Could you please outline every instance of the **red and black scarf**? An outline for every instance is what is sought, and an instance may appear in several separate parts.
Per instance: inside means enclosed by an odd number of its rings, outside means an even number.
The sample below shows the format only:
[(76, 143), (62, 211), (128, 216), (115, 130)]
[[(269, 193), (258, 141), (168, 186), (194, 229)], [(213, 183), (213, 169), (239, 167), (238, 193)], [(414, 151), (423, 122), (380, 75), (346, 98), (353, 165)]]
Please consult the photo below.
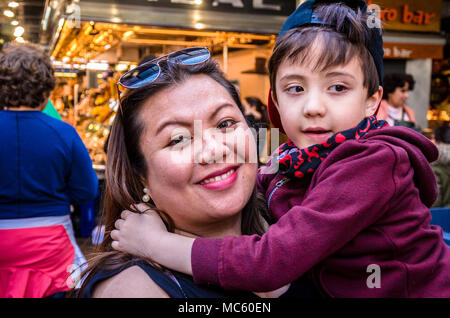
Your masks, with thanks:
[(344, 142), (344, 141), (353, 139), (357, 140), (369, 132), (389, 125), (385, 120), (379, 120), (374, 116), (364, 118), (356, 127), (335, 134), (325, 141), (319, 144), (313, 145), (307, 148), (299, 149), (291, 139), (289, 141), (281, 145), (275, 153), (279, 163), (279, 173), (292, 178), (302, 178), (308, 175), (312, 175), (323, 160), (327, 158), (331, 151)]

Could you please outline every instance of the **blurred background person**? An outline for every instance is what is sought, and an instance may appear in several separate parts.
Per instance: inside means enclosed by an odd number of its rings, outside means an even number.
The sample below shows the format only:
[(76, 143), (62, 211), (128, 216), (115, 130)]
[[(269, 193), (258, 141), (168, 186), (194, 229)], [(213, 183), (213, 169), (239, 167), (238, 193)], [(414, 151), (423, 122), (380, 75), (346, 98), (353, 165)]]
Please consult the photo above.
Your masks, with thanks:
[(412, 129), (415, 125), (415, 115), (413, 110), (405, 104), (406, 102), (410, 91), (414, 89), (415, 81), (411, 75), (403, 73), (393, 73), (389, 74), (386, 74), (383, 79), (383, 97), (376, 117), (380, 120), (386, 120), (390, 126), (406, 126)]
[(62, 120), (61, 116), (60, 115), (56, 109), (54, 108), (53, 104), (49, 98), (46, 106), (42, 112), (47, 115), (54, 118), (61, 120)]
[(98, 181), (88, 153), (81, 139), (74, 128), (63, 121), (51, 117), (41, 112), (47, 105), (50, 94), (55, 86), (54, 72), (50, 58), (39, 48), (30, 44), (8, 44), (0, 54), (0, 105), (4, 106), (0, 114), (0, 297), (45, 297), (62, 293), (72, 287), (72, 279), (69, 274), (86, 260), (75, 241), (70, 215), (70, 205), (92, 200), (97, 196)]
[(257, 123), (260, 127), (264, 128), (268, 128), (270, 125), (268, 118), (267, 111), (267, 107), (258, 97), (251, 96), (244, 98), (243, 103), (245, 114), (246, 119), (252, 122)]
[[(267, 135), (269, 132), (270, 126), (270, 122), (268, 116), (267, 110), (267, 106), (257, 97), (252, 96), (248, 96), (243, 99), (242, 103), (244, 110), (244, 114), (246, 119), (251, 127), (255, 127), (257, 134), (257, 145), (259, 166), (266, 163), (262, 160), (271, 153), (267, 153)], [(259, 130), (262, 128), (268, 130)]]
[(432, 163), (432, 167), (434, 172), (436, 176), (438, 187), (439, 192), (438, 197), (433, 207), (450, 207), (450, 126), (439, 126), (434, 131), (434, 140), (439, 150), (439, 155), (438, 160)]

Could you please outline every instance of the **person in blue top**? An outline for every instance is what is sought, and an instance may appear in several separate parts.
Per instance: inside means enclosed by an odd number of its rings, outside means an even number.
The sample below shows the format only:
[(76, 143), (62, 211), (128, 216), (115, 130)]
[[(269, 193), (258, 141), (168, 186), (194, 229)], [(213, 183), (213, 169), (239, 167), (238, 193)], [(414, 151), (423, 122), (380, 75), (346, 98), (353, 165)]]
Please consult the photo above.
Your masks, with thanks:
[(0, 285), (0, 297), (45, 297), (69, 290), (75, 277), (70, 275), (76, 267), (86, 261), (76, 243), (70, 218), (70, 205), (90, 201), (96, 198), (98, 190), (98, 181), (87, 150), (77, 132), (71, 125), (42, 113), (55, 83), (54, 73), (50, 58), (39, 47), (28, 44), (13, 44), (4, 48), (0, 55), (0, 104), (3, 108), (0, 112)]

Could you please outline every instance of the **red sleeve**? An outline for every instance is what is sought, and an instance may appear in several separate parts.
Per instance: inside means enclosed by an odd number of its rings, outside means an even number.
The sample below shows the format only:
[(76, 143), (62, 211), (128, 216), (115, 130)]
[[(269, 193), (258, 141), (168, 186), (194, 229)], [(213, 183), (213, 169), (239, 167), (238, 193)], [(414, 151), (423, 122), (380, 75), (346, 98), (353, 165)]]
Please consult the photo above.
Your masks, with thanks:
[(294, 206), (286, 213), (262, 236), (227, 237), (222, 239), (195, 239), (192, 252), (192, 269), (195, 282), (199, 284), (218, 284), (226, 289), (240, 289), (252, 291), (266, 291), (276, 289), (298, 278), (313, 266), (342, 247), (351, 240), (363, 229), (374, 222), (386, 211), (397, 190), (394, 173), (403, 173), (397, 166), (397, 156), (390, 146), (381, 143), (349, 141), (335, 150), (317, 171), (307, 195), (301, 205)]

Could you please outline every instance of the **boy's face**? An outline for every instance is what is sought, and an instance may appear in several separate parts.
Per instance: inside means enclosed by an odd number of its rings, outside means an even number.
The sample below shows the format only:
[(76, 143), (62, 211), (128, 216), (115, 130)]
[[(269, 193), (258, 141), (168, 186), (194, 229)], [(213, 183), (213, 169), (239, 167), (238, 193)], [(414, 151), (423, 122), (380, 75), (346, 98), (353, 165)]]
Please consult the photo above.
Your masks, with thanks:
[(293, 140), (297, 147), (304, 148), (323, 142), (335, 133), (355, 127), (363, 118), (374, 114), (376, 110), (382, 95), (382, 88), (372, 96), (367, 99), (367, 89), (363, 85), (363, 72), (358, 58), (354, 56), (348, 64), (328, 68), (323, 71), (313, 70), (316, 61), (309, 61), (303, 64), (295, 63), (285, 60), (280, 64), (276, 76), (276, 88), (277, 101), (274, 101), (279, 113), (283, 127), (289, 138)]

